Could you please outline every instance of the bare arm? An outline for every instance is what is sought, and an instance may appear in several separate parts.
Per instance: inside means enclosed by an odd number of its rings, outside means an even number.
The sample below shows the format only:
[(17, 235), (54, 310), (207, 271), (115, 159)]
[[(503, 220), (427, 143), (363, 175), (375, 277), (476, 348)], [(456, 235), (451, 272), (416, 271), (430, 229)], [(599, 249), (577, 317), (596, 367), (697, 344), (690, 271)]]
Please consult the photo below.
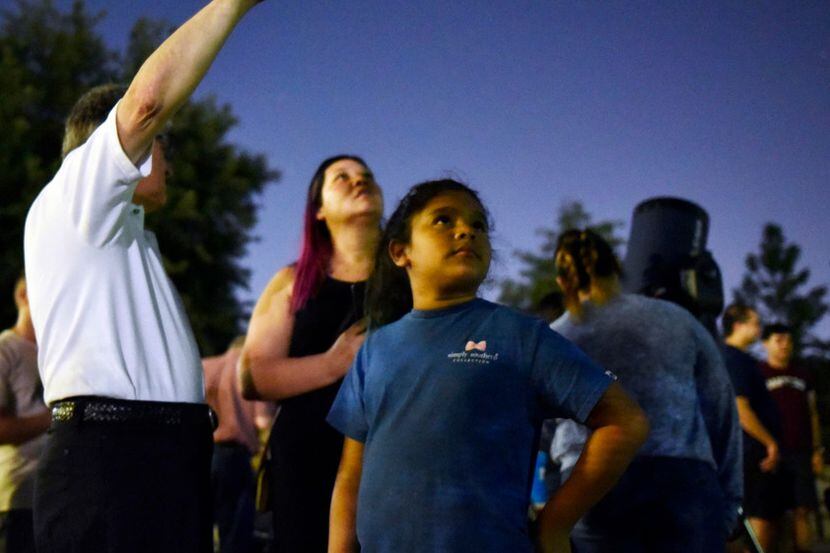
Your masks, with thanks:
[(358, 545), (356, 533), (356, 520), (358, 492), (361, 478), (363, 451), (364, 447), (363, 443), (346, 437), (344, 443), (343, 451), (332, 496), (330, 515), (330, 523), (328, 553), (352, 553), (358, 551)]
[(268, 285), (258, 301), (251, 319), (240, 361), (240, 376), (243, 396), (247, 399), (266, 399), (279, 400), (324, 387), (335, 382), (346, 373), (363, 338), (362, 326), (355, 325), (343, 333), (329, 350), (323, 353), (301, 357), (287, 357), (293, 330), (294, 316), (290, 309), (291, 294), (294, 280), (294, 268), (288, 267), (278, 272)]
[(51, 419), (51, 413), (48, 409), (41, 413), (34, 415), (23, 417), (8, 416), (4, 414), (0, 415), (0, 444), (7, 444), (18, 445), (26, 442), (44, 433), (49, 427)]
[(777, 442), (758, 418), (755, 412), (751, 407), (748, 399), (744, 396), (736, 396), (736, 404), (738, 415), (740, 425), (745, 432), (764, 445), (767, 451), (767, 456), (760, 462), (760, 467), (763, 472), (769, 472), (775, 469), (779, 460), (779, 451)]
[(822, 472), (824, 464), (824, 449), (822, 443), (822, 436), (816, 400), (816, 395), (814, 391), (810, 391), (807, 397), (810, 414), (814, 451), (812, 461), (814, 472), (819, 475)]
[(116, 116), (118, 135), (125, 153), (136, 164), (146, 155), (154, 137), (174, 113), (190, 96), (207, 71), (227, 38), (241, 17), (255, 4), (257, 0), (213, 0), (175, 31), (141, 66), (119, 106)]
[(584, 513), (613, 487), (648, 436), (649, 424), (643, 411), (617, 383), (612, 383), (590, 414), (585, 424), (594, 431), (586, 443), (582, 453), (571, 474), (540, 513), (540, 547), (542, 551), (568, 551), (567, 538), (569, 531)]

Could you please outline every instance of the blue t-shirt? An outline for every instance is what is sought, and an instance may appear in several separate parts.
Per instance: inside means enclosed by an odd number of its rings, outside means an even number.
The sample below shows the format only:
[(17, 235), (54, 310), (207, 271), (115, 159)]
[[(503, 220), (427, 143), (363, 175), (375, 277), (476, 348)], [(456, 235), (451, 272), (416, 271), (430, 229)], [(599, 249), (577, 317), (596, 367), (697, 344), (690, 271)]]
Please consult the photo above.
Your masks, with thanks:
[(446, 309), (410, 312), (400, 320), (372, 332), (365, 341), (343, 383), (327, 420), (345, 435), (365, 443), (357, 512), (357, 534), (363, 552), (441, 551), (520, 552), (533, 550), (527, 527), (528, 497), (541, 423), (545, 418), (566, 417), (584, 421), (612, 380), (580, 350), (538, 320), (480, 299)]

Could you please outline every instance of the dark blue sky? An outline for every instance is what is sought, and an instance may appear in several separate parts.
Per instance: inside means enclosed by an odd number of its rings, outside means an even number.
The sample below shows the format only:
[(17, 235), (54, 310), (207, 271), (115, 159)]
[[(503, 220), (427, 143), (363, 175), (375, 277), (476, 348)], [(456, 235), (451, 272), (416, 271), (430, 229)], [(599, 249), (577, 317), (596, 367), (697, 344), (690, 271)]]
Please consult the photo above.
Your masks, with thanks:
[[(625, 237), (634, 205), (654, 195), (675, 195), (700, 203), (711, 215), (709, 245), (723, 271), (728, 293), (739, 282), (746, 252), (756, 249), (764, 222), (782, 223), (787, 237), (803, 246), (803, 262), (813, 270), (812, 284), (830, 283), (830, 5), (826, 2), (687, 3), (396, 1), (264, 3), (251, 12), (231, 38), (199, 91), (230, 103), (241, 121), (231, 138), (252, 151), (264, 152), (285, 177), (264, 194), (257, 242), (245, 261), (253, 270), (251, 298), (257, 296), (273, 272), (296, 257), (304, 192), (318, 161), (334, 153), (351, 152), (366, 157), (384, 188), (389, 210), (412, 183), (453, 173), (480, 190), (496, 221), (497, 277), (517, 270), (509, 253), (516, 248), (533, 249), (539, 245), (533, 229), (551, 224), (562, 201), (581, 200), (596, 219), (623, 219)], [(87, 5), (110, 12), (99, 27), (113, 47), (123, 45), (134, 19), (144, 15), (180, 23), (203, 4), (191, 0), (117, 3), (94, 0)], [(830, 339), (830, 323), (824, 321), (820, 334)]]

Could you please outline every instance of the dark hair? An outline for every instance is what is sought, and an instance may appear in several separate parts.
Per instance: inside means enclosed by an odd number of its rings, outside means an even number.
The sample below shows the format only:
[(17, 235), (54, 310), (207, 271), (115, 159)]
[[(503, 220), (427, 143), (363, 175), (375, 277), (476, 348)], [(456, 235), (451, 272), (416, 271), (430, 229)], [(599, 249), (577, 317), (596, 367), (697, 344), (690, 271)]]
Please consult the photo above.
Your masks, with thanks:
[(62, 148), (62, 158), (73, 150), (84, 143), (99, 125), (104, 122), (112, 109), (125, 94), (128, 87), (123, 84), (110, 83), (97, 86), (84, 93), (76, 102), (72, 108), (66, 120)]
[[(575, 229), (570, 229), (561, 234), (558, 240), (555, 254), (555, 258), (562, 252), (569, 253), (578, 277), (578, 283), (580, 291), (586, 291), (590, 288), (592, 274), (598, 277), (619, 276), (622, 272), (620, 264), (609, 243), (597, 233), (590, 229), (581, 230)], [(560, 273), (567, 269), (557, 264), (557, 272)]]
[(563, 292), (553, 291), (545, 295), (537, 301), (533, 308), (533, 314), (542, 318), (548, 322), (552, 322), (560, 317), (566, 310), (564, 296)]
[(409, 242), (411, 238), (411, 220), (418, 213), (434, 198), (446, 192), (457, 191), (467, 193), (481, 206), (489, 226), (490, 217), (483, 205), (477, 192), (461, 182), (451, 179), (443, 179), (424, 182), (413, 186), (400, 202), (385, 226), (375, 256), (374, 269), (368, 281), (364, 310), (369, 320), (369, 328), (376, 328), (396, 321), (412, 309), (413, 301), (411, 288), (406, 270), (395, 265), (390, 256), (388, 249), (391, 241)]
[(733, 303), (726, 307), (722, 316), (721, 322), (724, 336), (728, 337), (733, 333), (735, 323), (745, 323), (750, 317), (751, 313), (756, 312), (753, 308), (747, 305), (740, 303)]
[(295, 277), (291, 302), (291, 311), (295, 312), (303, 308), (308, 300), (313, 297), (326, 275), (333, 251), (333, 247), (330, 234), (326, 222), (317, 219), (317, 214), (322, 204), (322, 191), (326, 170), (335, 163), (342, 160), (353, 160), (368, 168), (364, 160), (357, 156), (351, 155), (337, 155), (324, 160), (318, 167), (309, 184), (305, 209), (303, 234), (300, 254), (295, 266)]
[(779, 322), (778, 322), (767, 325), (764, 326), (762, 332), (762, 340), (765, 341), (773, 334), (792, 334), (792, 329), (789, 325)]

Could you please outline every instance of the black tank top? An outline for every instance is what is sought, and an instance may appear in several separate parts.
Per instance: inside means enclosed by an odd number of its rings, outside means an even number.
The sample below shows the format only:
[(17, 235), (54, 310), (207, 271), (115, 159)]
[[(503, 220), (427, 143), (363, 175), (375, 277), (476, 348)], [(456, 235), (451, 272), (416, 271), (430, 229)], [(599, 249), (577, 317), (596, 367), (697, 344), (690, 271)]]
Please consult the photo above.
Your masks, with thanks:
[[(312, 553), (326, 550), (330, 500), (342, 449), (343, 437), (326, 423), (325, 419), (342, 382), (338, 381), (328, 386), (284, 400), (271, 434), (269, 445), (271, 452), (271, 490), (274, 510), (275, 540), (275, 551), (300, 551)], [(290, 358), (322, 353), (327, 351), (341, 333), (363, 316), (363, 303), (365, 283), (349, 283), (326, 277), (317, 292), (296, 314), (289, 351)]]

